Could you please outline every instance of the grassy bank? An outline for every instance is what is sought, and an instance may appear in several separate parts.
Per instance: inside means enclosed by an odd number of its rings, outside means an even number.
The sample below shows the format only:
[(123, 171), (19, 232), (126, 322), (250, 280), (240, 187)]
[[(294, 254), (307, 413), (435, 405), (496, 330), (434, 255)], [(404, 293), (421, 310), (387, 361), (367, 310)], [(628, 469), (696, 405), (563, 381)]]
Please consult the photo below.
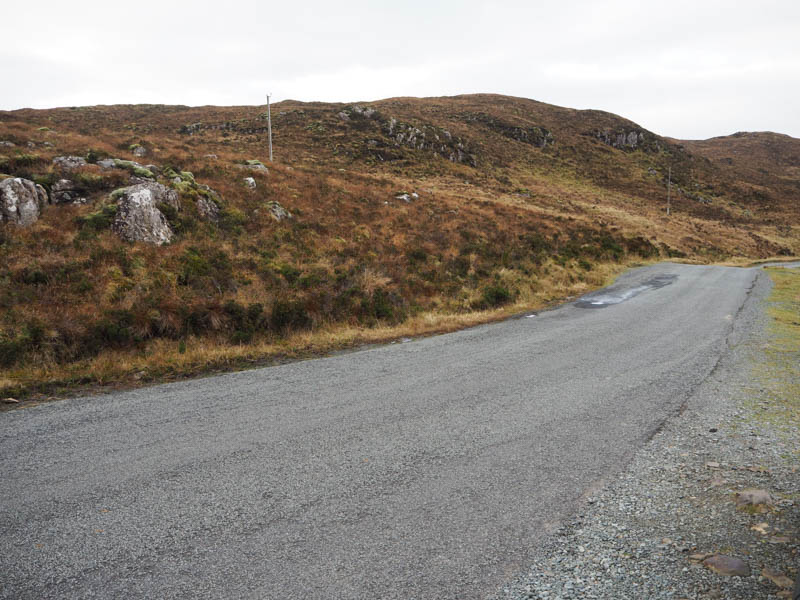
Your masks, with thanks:
[(246, 343), (232, 344), (228, 338), (190, 337), (181, 340), (155, 339), (137, 349), (107, 350), (90, 359), (65, 363), (54, 361), (47, 364), (23, 364), (7, 370), (0, 377), (0, 397), (13, 397), (17, 399), (46, 400), (62, 396), (124, 388), (280, 363), (285, 361), (318, 357), (335, 351), (349, 349), (368, 344), (384, 343), (406, 337), (416, 337), (444, 333), (501, 320), (521, 312), (551, 307), (569, 299), (609, 284), (626, 269), (644, 263), (632, 260), (619, 263), (603, 263), (597, 265), (580, 279), (576, 279), (570, 270), (553, 265), (546, 276), (524, 286), (524, 282), (516, 282), (523, 292), (518, 294), (515, 300), (493, 309), (462, 312), (452, 312), (443, 301), (443, 309), (419, 313), (398, 324), (377, 323), (372, 326), (333, 323), (283, 336), (264, 334)]
[(765, 400), (752, 407), (756, 419), (767, 421), (774, 425), (787, 437), (796, 437), (800, 421), (800, 332), (800, 270), (778, 267), (766, 269), (774, 283), (768, 306), (770, 341), (763, 347), (763, 359), (755, 370), (755, 380), (763, 391), (759, 397)]

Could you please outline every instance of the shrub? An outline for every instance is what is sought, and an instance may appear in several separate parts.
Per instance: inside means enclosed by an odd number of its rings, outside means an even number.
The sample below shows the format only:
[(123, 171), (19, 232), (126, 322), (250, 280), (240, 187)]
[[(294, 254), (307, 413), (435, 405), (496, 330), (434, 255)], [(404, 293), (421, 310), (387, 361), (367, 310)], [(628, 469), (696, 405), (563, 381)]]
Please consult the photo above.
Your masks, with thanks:
[(0, 334), (0, 365), (7, 367), (11, 367), (24, 355), (26, 348), (25, 339), (15, 336), (10, 336), (6, 334)]
[(99, 210), (76, 219), (77, 225), (83, 229), (98, 232), (109, 228), (113, 222), (116, 216), (118, 208), (117, 204), (109, 204), (100, 208)]
[(195, 247), (189, 247), (180, 258), (181, 268), (177, 280), (180, 285), (189, 286), (205, 290), (209, 292), (215, 291), (219, 293), (232, 289), (234, 285), (234, 277), (233, 268), (229, 257), (224, 251), (215, 249), (202, 251)]
[(270, 318), (270, 325), (273, 330), (283, 333), (292, 329), (307, 329), (312, 323), (311, 319), (307, 312), (303, 303), (298, 300), (282, 300), (275, 301), (272, 307)]
[(121, 347), (128, 345), (137, 340), (134, 335), (132, 329), (134, 318), (130, 310), (111, 310), (105, 312), (102, 318), (95, 322), (90, 329), (90, 337), (99, 350), (102, 346)]
[(241, 233), (242, 228), (248, 221), (247, 216), (241, 211), (232, 207), (223, 210), (220, 212), (219, 225), (222, 229), (235, 234)]
[(482, 296), (483, 303), (489, 307), (497, 307), (508, 303), (512, 298), (511, 292), (506, 288), (499, 284), (495, 284), (484, 289)]
[(98, 161), (109, 157), (108, 153), (102, 150), (94, 149), (89, 149), (85, 157), (87, 162), (93, 164), (97, 163)]
[(407, 257), (409, 261), (413, 264), (424, 262), (427, 260), (427, 253), (424, 249), (420, 248), (414, 248), (407, 253)]

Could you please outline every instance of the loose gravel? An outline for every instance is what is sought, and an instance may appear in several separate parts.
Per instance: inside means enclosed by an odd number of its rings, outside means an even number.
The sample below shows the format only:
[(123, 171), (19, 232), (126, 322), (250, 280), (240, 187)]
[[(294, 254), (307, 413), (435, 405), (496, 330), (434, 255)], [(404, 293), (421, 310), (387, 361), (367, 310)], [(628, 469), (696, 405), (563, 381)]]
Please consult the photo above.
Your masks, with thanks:
[[(753, 300), (758, 305), (740, 313), (728, 342), (730, 347), (708, 379), (690, 396), (681, 415), (668, 421), (623, 472), (587, 499), (584, 512), (560, 527), (539, 549), (538, 557), (527, 573), (505, 586), (493, 597), (497, 600), (542, 599), (662, 599), (717, 598), (724, 599), (790, 598), (789, 581), (797, 577), (800, 524), (800, 484), (796, 461), (800, 451), (798, 436), (774, 420), (760, 418), (760, 414), (779, 411), (780, 398), (760, 385), (755, 372), (765, 367), (764, 350), (770, 342), (763, 301)], [(719, 575), (702, 565), (702, 559), (717, 553), (742, 559), (750, 568), (749, 577)], [(773, 499), (772, 507), (736, 508), (735, 492), (749, 488), (767, 490)], [(800, 376), (794, 369), (792, 382), (796, 386)]]

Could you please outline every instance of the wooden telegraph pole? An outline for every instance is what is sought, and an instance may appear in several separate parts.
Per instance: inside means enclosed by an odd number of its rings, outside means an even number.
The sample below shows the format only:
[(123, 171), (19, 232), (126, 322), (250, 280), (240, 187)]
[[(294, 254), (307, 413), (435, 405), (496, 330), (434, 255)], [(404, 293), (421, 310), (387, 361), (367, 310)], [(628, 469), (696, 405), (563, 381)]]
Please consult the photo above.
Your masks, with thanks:
[(671, 211), (671, 167), (670, 165), (668, 172), (668, 186), (667, 209), (667, 216), (669, 216)]
[(273, 163), (272, 131), (271, 124), (270, 96), (270, 94), (267, 94), (267, 102), (268, 128), (269, 150), (269, 161)]

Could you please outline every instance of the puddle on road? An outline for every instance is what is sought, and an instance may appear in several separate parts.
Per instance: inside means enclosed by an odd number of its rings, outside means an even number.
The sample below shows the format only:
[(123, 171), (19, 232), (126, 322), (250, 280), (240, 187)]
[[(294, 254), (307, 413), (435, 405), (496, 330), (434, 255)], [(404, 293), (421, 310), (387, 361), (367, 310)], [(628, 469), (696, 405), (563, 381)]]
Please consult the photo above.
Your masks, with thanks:
[(579, 299), (573, 304), (580, 308), (604, 308), (608, 306), (618, 304), (636, 296), (645, 291), (652, 289), (658, 289), (666, 286), (674, 282), (679, 276), (675, 274), (662, 274), (650, 278), (632, 287), (627, 287), (623, 285), (618, 286), (614, 285), (599, 291), (585, 295)]

